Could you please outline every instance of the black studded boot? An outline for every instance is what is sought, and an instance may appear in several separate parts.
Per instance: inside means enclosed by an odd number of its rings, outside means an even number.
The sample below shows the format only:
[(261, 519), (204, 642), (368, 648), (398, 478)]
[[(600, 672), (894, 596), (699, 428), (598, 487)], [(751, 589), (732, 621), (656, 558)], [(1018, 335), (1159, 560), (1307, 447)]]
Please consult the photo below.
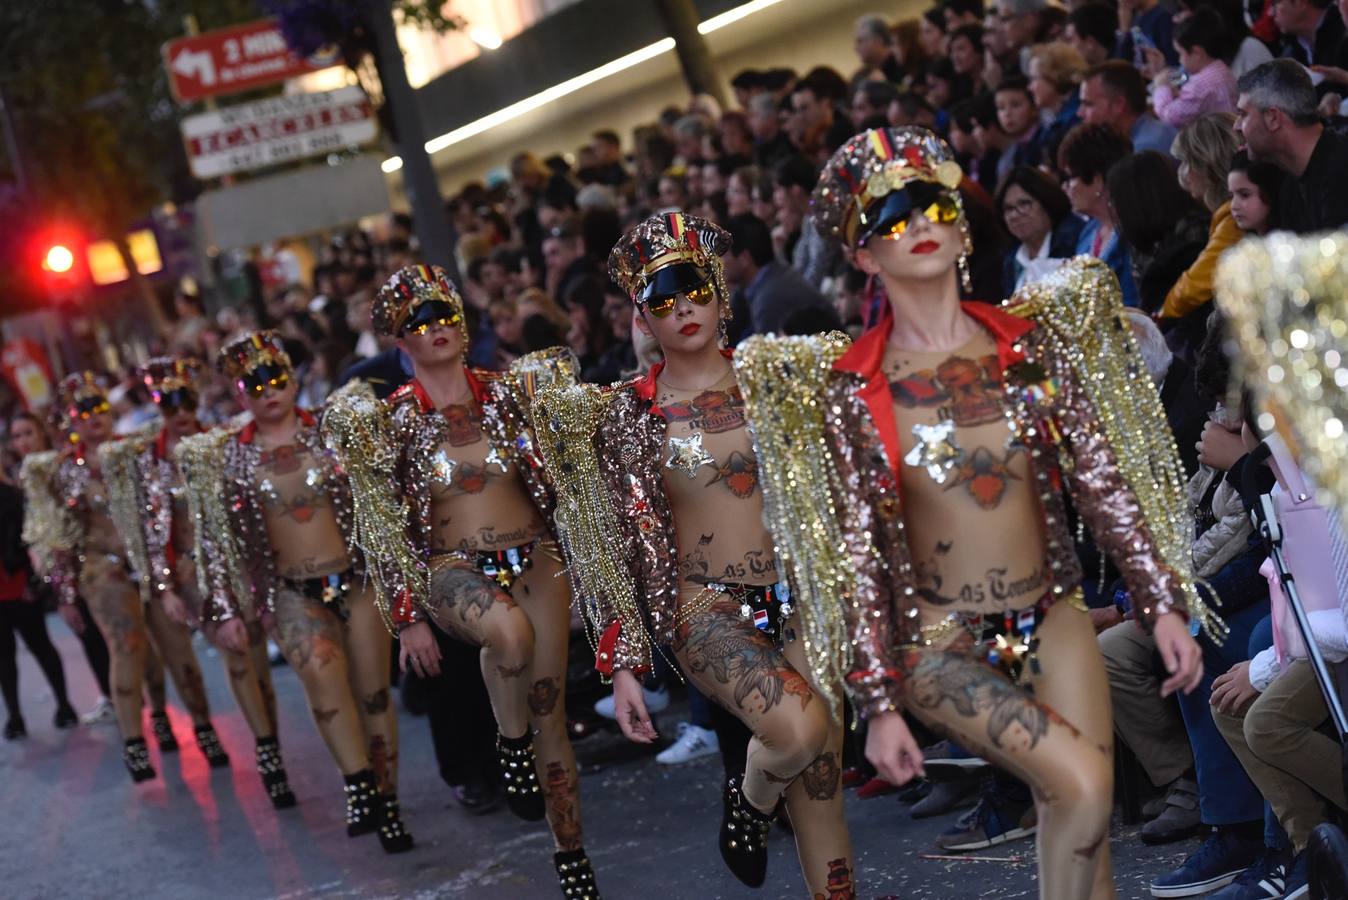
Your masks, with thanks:
[(151, 729), (161, 753), (177, 752), (179, 746), (166, 713), (162, 712), (152, 712), (150, 717)]
[(527, 730), (523, 736), (513, 739), (506, 738), (498, 733), (498, 754), (507, 804), (511, 811), (518, 817), (527, 821), (539, 821), (545, 817), (545, 804), (543, 794), (537, 778), (535, 758), (530, 734)]
[(381, 794), (382, 808), (382, 819), (379, 829), (379, 837), (384, 853), (393, 854), (410, 851), (414, 846), (414, 840), (401, 818), (399, 804), (395, 793)]
[(157, 775), (149, 759), (147, 744), (143, 738), (134, 738), (125, 741), (123, 755), (124, 762), (133, 781), (137, 783), (152, 779)]
[(256, 746), (256, 766), (274, 808), (281, 809), (294, 807), (297, 801), (290, 787), (280, 752), (278, 740), (274, 737), (258, 738)]
[(374, 832), (380, 825), (383, 811), (373, 770), (366, 769), (345, 777), (345, 790), (347, 810), (347, 832), (350, 838)]
[(584, 849), (577, 850), (554, 853), (554, 865), (557, 872), (562, 893), (566, 900), (601, 900), (595, 881), (593, 870)]
[(223, 768), (229, 766), (229, 757), (220, 741), (217, 733), (210, 723), (193, 728), (197, 745), (211, 768)]
[(730, 871), (745, 885), (757, 888), (765, 882), (767, 863), (767, 839), (775, 814), (759, 812), (744, 796), (739, 776), (726, 779), (724, 811), (719, 840), (719, 846), (722, 857)]

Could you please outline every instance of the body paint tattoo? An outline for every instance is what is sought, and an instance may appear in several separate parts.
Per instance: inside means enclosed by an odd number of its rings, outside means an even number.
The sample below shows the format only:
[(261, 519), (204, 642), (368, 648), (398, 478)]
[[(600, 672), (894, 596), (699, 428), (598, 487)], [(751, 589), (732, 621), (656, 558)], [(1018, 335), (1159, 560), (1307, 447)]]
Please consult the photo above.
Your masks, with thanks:
[(751, 454), (747, 455), (734, 450), (723, 464), (714, 464), (716, 475), (707, 485), (722, 483), (736, 498), (747, 499), (753, 496), (758, 488), (758, 475), (759, 469), (756, 457)]
[(558, 848), (563, 851), (579, 849), (582, 845), (582, 836), (578, 805), (578, 778), (576, 772), (567, 769), (561, 762), (549, 762), (547, 768), (544, 790), (549, 814), (549, 822)]
[(531, 711), (535, 716), (544, 717), (552, 714), (556, 708), (561, 694), (561, 688), (557, 677), (545, 677), (534, 682), (529, 691), (528, 702)]
[(1003, 751), (1012, 751), (1013, 727), (1018, 726), (1026, 750), (1033, 750), (1047, 731), (1051, 721), (1067, 724), (1058, 716), (1031, 699), (1028, 694), (986, 666), (953, 653), (926, 651), (911, 651), (905, 655), (905, 663), (910, 673), (905, 689), (906, 695), (917, 708), (934, 713), (947, 702), (957, 714), (965, 718), (986, 717), (986, 734), (993, 747)]
[(987, 510), (995, 509), (1004, 497), (1010, 482), (1023, 480), (1009, 469), (1012, 458), (1022, 451), (1019, 447), (1012, 447), (1000, 463), (987, 447), (981, 446), (965, 456), (951, 471), (944, 487), (945, 492), (961, 485), (981, 508)]
[(668, 403), (660, 405), (667, 420), (671, 422), (688, 422), (694, 430), (712, 434), (728, 432), (744, 426), (746, 421), (744, 413), (744, 400), (737, 384), (728, 391), (718, 390), (704, 391), (689, 401)]
[[(443, 568), (434, 576), (429, 605), (438, 625), (443, 629), (462, 638), (464, 633), (460, 625), (466, 625), (481, 618), (497, 603), (514, 604), (510, 596), (479, 573), (476, 569), (448, 566)], [(476, 643), (477, 639), (469, 634), (470, 639)]]
[(938, 544), (933, 559), (914, 563), (914, 570), (919, 585), (914, 589), (924, 601), (935, 606), (948, 606), (956, 603), (977, 604), (988, 602), (999, 605), (1022, 598), (1048, 586), (1049, 579), (1044, 569), (1035, 569), (1024, 575), (1013, 578), (1006, 567), (992, 567), (987, 569), (982, 580), (963, 583), (953, 595), (942, 594), (945, 578), (940, 574), (938, 558), (948, 553), (954, 542)]
[(830, 801), (837, 795), (841, 779), (841, 771), (836, 753), (827, 750), (814, 760), (800, 775), (801, 782), (808, 797), (815, 801)]
[(325, 725), (331, 722), (338, 714), (339, 710), (335, 708), (331, 709), (312, 708), (312, 714), (317, 724), (321, 725)]
[(828, 875), (826, 883), (826, 893), (815, 892), (812, 900), (856, 900), (855, 888), (853, 882), (852, 869), (846, 857), (828, 861)]
[(924, 408), (936, 409), (939, 418), (953, 420), (957, 426), (975, 426), (995, 422), (1003, 417), (1003, 390), (997, 356), (989, 355), (975, 360), (955, 355), (940, 363), (935, 370), (927, 369), (891, 376), (890, 391), (894, 402), (908, 409)]
[(525, 662), (516, 667), (512, 667), (498, 664), (496, 667), (499, 676), (503, 679), (512, 679), (517, 678), (524, 673), (529, 664)]
[(786, 695), (800, 696), (803, 708), (813, 696), (803, 677), (788, 665), (782, 655), (767, 638), (743, 620), (736, 605), (730, 601), (716, 601), (704, 614), (680, 625), (675, 635), (675, 649), (685, 653), (688, 666), (694, 673), (703, 674), (732, 689), (730, 698), (736, 707), (747, 711), (749, 699), (757, 693), (762, 705), (758, 712), (765, 713), (780, 703)]
[(439, 410), (446, 423), (446, 438), (450, 445), (458, 447), (468, 446), (478, 442), (482, 437), (483, 416), (475, 406), (459, 405), (451, 405)]
[(389, 706), (390, 693), (387, 688), (382, 688), (361, 698), (362, 706), (366, 715), (377, 715), (386, 712)]

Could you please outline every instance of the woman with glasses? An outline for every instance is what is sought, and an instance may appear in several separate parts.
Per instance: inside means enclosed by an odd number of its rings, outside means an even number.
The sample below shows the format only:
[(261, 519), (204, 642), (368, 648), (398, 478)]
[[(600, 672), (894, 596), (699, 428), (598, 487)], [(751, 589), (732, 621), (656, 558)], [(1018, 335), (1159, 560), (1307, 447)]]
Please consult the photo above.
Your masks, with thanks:
[(1077, 243), (1085, 221), (1073, 215), (1070, 200), (1051, 176), (1036, 168), (1021, 166), (1012, 171), (996, 193), (996, 205), (999, 215), (1007, 230), (1018, 243), (1005, 258), (1003, 286), (1004, 294), (1008, 297), (1027, 282), (1037, 280), (1058, 267), (1062, 261), (1075, 255)]
[(1087, 218), (1078, 238), (1076, 253), (1090, 255), (1105, 262), (1114, 272), (1119, 281), (1125, 306), (1138, 306), (1139, 295), (1128, 245), (1119, 233), (1117, 218), (1109, 191), (1107, 177), (1112, 166), (1133, 154), (1132, 142), (1109, 124), (1079, 124), (1067, 134), (1059, 148), (1057, 157), (1058, 167), (1063, 177), (1063, 188), (1071, 203), (1072, 212)]
[[(146, 604), (179, 626), (199, 625), (223, 657), (230, 689), (256, 739), (256, 765), (274, 807), (286, 808), (296, 805), (282, 761), (277, 736), (276, 710), (265, 640), (256, 616), (245, 619), (249, 643), (241, 653), (219, 640), (216, 625), (203, 619), (203, 595), (199, 588), (193, 521), (179, 465), (173, 460), (181, 440), (204, 430), (197, 418), (198, 397), (194, 382), (200, 365), (195, 359), (161, 357), (150, 360), (136, 373), (150, 393), (164, 424), (158, 431), (109, 442), (100, 452), (111, 502), (109, 511), (125, 540), (127, 553)], [(223, 766), (229, 761), (216, 742), (214, 753), (207, 752), (212, 766)]]
[(634, 324), (657, 341), (664, 358), (646, 374), (603, 390), (588, 386), (545, 392), (534, 405), (540, 445), (558, 490), (557, 526), (565, 548), (576, 595), (588, 598), (590, 624), (599, 636), (596, 669), (613, 680), (616, 718), (626, 738), (642, 744), (656, 741), (639, 678), (651, 670), (654, 652), (669, 652), (692, 684), (752, 730), (745, 769), (725, 780), (719, 846), (722, 858), (739, 881), (757, 888), (766, 880), (768, 830), (784, 804), (792, 826), (809, 897), (853, 898), (853, 862), (840, 785), (842, 733), (807, 676), (791, 590), (765, 525), (760, 473), (742, 395), (723, 338), (729, 307), (721, 256), (731, 248), (728, 232), (697, 216), (674, 212), (652, 216), (627, 233), (609, 255), (609, 276), (625, 289), (639, 312)]
[(382, 403), (352, 392), (335, 403), (324, 430), (351, 476), (357, 507), (357, 539), (369, 556), (384, 620), (400, 637), (402, 666), (426, 678), (440, 673), (440, 651), (430, 626), (481, 649), (481, 670), (498, 726), (498, 753), (509, 809), (527, 822), (548, 818), (555, 845), (554, 864), (565, 897), (588, 900), (600, 897), (582, 841), (578, 772), (566, 725), (565, 693), (571, 600), (549, 524), (553, 501), (529, 426), (528, 400), (539, 385), (554, 379), (575, 380), (575, 361), (568, 351), (556, 348), (520, 357), (506, 376), (469, 367), (463, 297), (441, 268), (417, 264), (397, 271), (377, 294), (371, 313), (375, 333), (396, 339), (413, 364), (414, 377)]
[(145, 604), (131, 575), (134, 561), (112, 511), (116, 489), (107, 476), (109, 443), (113, 433), (113, 418), (104, 380), (91, 371), (69, 375), (59, 386), (71, 441), (65, 449), (31, 454), (25, 458), (21, 476), (26, 494), (25, 539), (40, 553), (62, 604), (73, 604), (83, 596), (110, 649), (110, 677), (117, 720), (124, 741), (123, 760), (135, 783), (155, 777), (143, 736), (142, 696), (151, 641), (167, 667), (194, 726), (198, 745), (213, 767), (229, 764), (212, 724), (203, 681), (186, 626), (171, 621), (158, 604)]
[(414, 840), (402, 822), (396, 793), (398, 748), (396, 711), (389, 693), (392, 643), (381, 624), (360, 556), (352, 540), (352, 498), (348, 478), (321, 442), (318, 416), (296, 406), (295, 370), (275, 331), (247, 333), (221, 349), (221, 368), (236, 387), (251, 418), (243, 427), (226, 427), (180, 439), (177, 455), (196, 522), (196, 558), (205, 569), (206, 594), (200, 621), (230, 654), (250, 653), (249, 620), (260, 619), (301, 681), (316, 726), (345, 781), (347, 832), (351, 837), (377, 832), (385, 853), (410, 851)]

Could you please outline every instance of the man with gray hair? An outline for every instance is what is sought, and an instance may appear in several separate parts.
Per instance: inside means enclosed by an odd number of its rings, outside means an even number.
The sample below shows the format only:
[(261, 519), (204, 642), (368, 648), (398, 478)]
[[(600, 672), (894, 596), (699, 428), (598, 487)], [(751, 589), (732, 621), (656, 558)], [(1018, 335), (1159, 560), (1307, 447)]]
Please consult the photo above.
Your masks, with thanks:
[(1046, 0), (998, 0), (992, 19), (999, 34), (1003, 36), (1009, 54), (1018, 55), (1023, 48), (1052, 39), (1047, 32), (1044, 14), (1051, 4)]
[(1317, 94), (1305, 67), (1289, 59), (1275, 59), (1257, 67), (1238, 79), (1237, 130), (1244, 138), (1251, 159), (1268, 162), (1287, 173), (1273, 209), (1273, 226), (1301, 234), (1343, 227), (1348, 221), (1348, 139), (1324, 127), (1317, 113)]
[(897, 83), (903, 80), (904, 72), (892, 53), (892, 36), (888, 24), (884, 18), (876, 14), (868, 14), (857, 19), (855, 24), (854, 39), (854, 49), (862, 66), (867, 70), (875, 70), (883, 73), (887, 81)]

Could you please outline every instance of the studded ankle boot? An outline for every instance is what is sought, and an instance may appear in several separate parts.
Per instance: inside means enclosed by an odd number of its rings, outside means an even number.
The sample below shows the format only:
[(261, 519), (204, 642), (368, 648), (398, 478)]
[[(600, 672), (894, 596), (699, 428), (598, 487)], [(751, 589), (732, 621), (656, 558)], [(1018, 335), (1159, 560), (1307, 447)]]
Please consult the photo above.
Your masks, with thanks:
[(211, 768), (223, 768), (229, 766), (229, 756), (223, 747), (213, 726), (209, 724), (193, 728), (197, 745)]
[(295, 807), (297, 801), (290, 787), (280, 752), (279, 743), (275, 737), (257, 739), (256, 749), (256, 766), (274, 809), (281, 809)]
[(379, 829), (379, 836), (382, 848), (388, 854), (402, 853), (414, 848), (414, 840), (401, 818), (399, 804), (395, 793), (381, 794), (382, 808), (382, 819)]
[(161, 753), (177, 752), (179, 747), (166, 712), (152, 712), (150, 717), (151, 729)]
[(377, 789), (376, 780), (372, 770), (366, 769), (345, 777), (345, 790), (347, 810), (347, 833), (351, 838), (373, 832), (379, 827), (383, 813), (382, 805)]
[(511, 811), (518, 817), (527, 821), (539, 821), (545, 817), (545, 801), (536, 775), (536, 765), (531, 736), (528, 731), (520, 738), (508, 739), (498, 733), (498, 754), (507, 804)]
[(743, 883), (751, 887), (759, 887), (765, 882), (767, 862), (767, 838), (775, 815), (758, 811), (744, 796), (740, 777), (731, 777), (726, 780), (724, 808), (719, 840), (719, 846), (722, 857), (730, 871)]
[(554, 863), (563, 895), (566, 900), (601, 900), (595, 881), (593, 870), (584, 849), (577, 849), (572, 851), (558, 852), (554, 854)]
[(137, 783), (156, 777), (156, 772), (150, 762), (146, 743), (143, 738), (133, 738), (125, 741), (123, 755), (124, 762), (133, 781)]

